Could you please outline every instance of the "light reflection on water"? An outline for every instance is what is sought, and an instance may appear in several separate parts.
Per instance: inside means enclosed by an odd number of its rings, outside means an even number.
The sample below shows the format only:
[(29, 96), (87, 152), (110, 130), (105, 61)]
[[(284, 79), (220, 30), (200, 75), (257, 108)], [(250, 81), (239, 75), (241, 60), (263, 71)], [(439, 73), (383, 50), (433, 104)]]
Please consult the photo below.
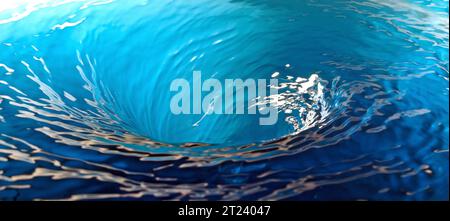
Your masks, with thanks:
[[(309, 200), (413, 200), (448, 199), (448, 1), (294, 1), (250, 0), (228, 1), (132, 1), (78, 0), (68, 1), (47, 0), (43, 1), (1, 1), (0, 11), (0, 200), (61, 199), (79, 200), (88, 199), (191, 200), (201, 199), (222, 200), (279, 200), (286, 199)], [(168, 88), (172, 79), (190, 76), (193, 70), (200, 70), (207, 76), (221, 79), (269, 78), (278, 71), (281, 85), (279, 98), (280, 120), (275, 126), (258, 126), (258, 116), (207, 115), (198, 126), (192, 127), (202, 116), (173, 116), (169, 110), (170, 94)]]

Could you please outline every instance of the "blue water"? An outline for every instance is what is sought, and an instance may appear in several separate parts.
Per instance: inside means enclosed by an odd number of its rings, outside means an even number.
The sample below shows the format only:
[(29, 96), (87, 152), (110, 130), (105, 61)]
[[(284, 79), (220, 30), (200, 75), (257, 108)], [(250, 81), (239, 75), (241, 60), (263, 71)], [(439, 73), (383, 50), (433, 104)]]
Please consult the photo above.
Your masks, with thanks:
[[(448, 0), (367, 0), (361, 1), (339, 0), (191, 0), (148, 0), (1, 0), (0, 5), (0, 200), (304, 200), (449, 200), (449, 27)], [(257, 115), (173, 115), (170, 111), (170, 83), (177, 78), (191, 79), (193, 70), (200, 70), (205, 78), (229, 79), (242, 78), (269, 79), (275, 71), (285, 87), (280, 91), (289, 98), (282, 106), (277, 124), (270, 126), (259, 126)], [(300, 85), (298, 78), (314, 80), (308, 92), (303, 94), (294, 89)]]

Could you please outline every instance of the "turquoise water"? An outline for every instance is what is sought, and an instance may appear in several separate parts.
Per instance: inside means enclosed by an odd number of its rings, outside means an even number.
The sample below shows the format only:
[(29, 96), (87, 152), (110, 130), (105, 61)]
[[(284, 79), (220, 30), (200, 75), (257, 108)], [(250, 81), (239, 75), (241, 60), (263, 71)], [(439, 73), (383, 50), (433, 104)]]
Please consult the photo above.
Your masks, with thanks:
[[(353, 1), (299, 0), (214, 0), (171, 1), (121, 0), (1, 0), (0, 5), (0, 200), (68, 199), (73, 200), (199, 200), (448, 200), (449, 172), (449, 112), (449, 45), (448, 0), (378, 0)], [(274, 72), (279, 72), (278, 80), (284, 85), (280, 93), (289, 98), (280, 106), (279, 121), (273, 126), (259, 126), (259, 115), (173, 115), (170, 111), (170, 83), (177, 78), (191, 79), (194, 70), (201, 71), (204, 78), (231, 79), (270, 79)], [(296, 79), (310, 80), (311, 86), (306, 93), (296, 90), (304, 82)]]

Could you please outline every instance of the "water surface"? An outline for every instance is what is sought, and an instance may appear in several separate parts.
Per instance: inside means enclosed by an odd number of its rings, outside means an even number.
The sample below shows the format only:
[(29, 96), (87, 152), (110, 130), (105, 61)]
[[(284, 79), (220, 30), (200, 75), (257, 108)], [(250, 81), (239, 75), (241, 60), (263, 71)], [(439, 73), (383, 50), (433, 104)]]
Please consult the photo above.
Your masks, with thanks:
[[(190, 1), (102, 0), (3, 0), (0, 4), (0, 200), (201, 200), (448, 200), (449, 172), (449, 123), (448, 0), (366, 0), (362, 1), (290, 0), (194, 0)], [(275, 71), (283, 87), (280, 91), (285, 99), (280, 105), (279, 122), (272, 126), (259, 126), (257, 115), (173, 115), (170, 111), (170, 83), (177, 78), (191, 79), (194, 70), (201, 70), (204, 78), (231, 79), (241, 78), (270, 79)]]

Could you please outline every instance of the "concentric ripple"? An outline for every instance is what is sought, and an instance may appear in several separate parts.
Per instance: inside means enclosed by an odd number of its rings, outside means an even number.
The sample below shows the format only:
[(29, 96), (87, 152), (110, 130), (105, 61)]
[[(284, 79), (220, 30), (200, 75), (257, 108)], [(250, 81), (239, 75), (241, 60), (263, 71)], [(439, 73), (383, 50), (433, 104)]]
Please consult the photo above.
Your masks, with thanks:
[[(105, 199), (172, 200), (281, 200), (285, 199), (308, 200), (448, 200), (448, 106), (449, 102), (448, 23), (448, 1), (369, 0), (363, 1), (288, 0), (188, 1), (63, 0), (7, 1), (0, 2), (0, 200), (82, 200)], [(170, 83), (177, 78), (192, 80), (192, 71), (201, 70), (204, 78), (231, 79), (264, 79), (277, 78), (280, 82), (276, 105), (279, 109), (279, 121), (274, 126), (259, 126), (259, 115), (173, 115), (170, 111)], [(261, 103), (272, 102), (271, 96), (261, 99)]]

